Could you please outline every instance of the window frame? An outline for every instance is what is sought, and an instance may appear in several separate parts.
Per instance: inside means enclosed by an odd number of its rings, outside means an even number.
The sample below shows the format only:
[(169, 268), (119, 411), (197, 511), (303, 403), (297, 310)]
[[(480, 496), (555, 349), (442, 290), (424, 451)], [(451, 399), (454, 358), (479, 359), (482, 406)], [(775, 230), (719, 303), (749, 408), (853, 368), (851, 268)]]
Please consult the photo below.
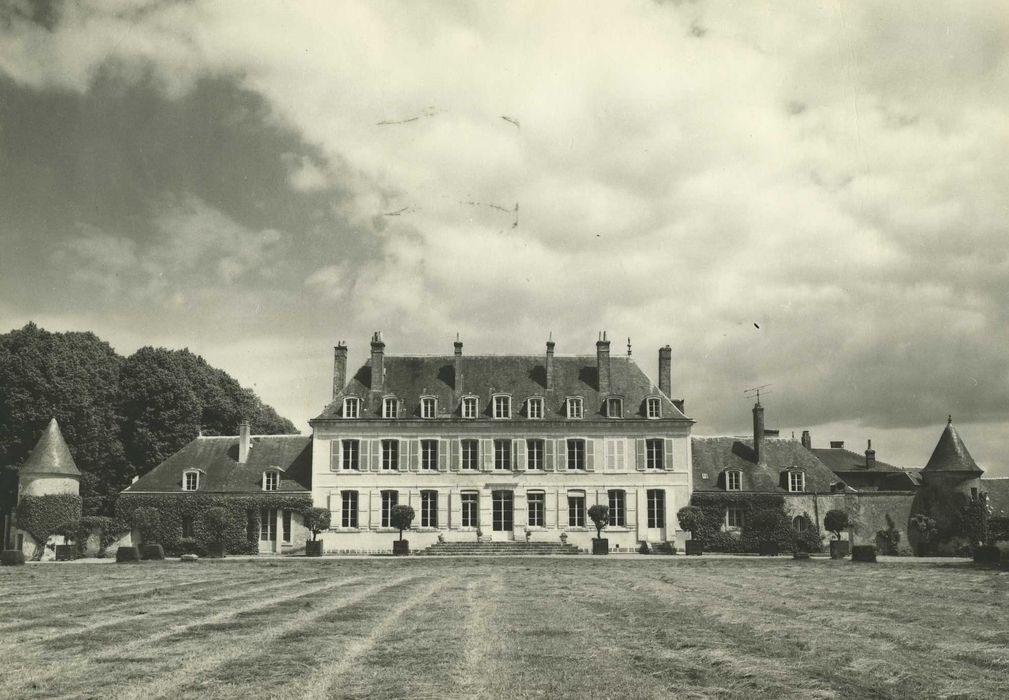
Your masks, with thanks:
[[(577, 471), (582, 472), (586, 471), (587, 447), (587, 439), (575, 437), (565, 439), (565, 458), (566, 471)], [(577, 460), (573, 460), (573, 455), (578, 456), (577, 450), (573, 453), (571, 448), (580, 444), (581, 449), (580, 456), (580, 466), (571, 466)]]
[(420, 490), (420, 527), (431, 528), (438, 528), (438, 491), (431, 489)]
[(626, 502), (627, 494), (625, 489), (611, 489), (607, 491), (607, 502), (609, 509), (609, 515), (610, 525), (614, 527), (627, 527), (626, 522)]
[[(545, 451), (546, 441), (542, 438), (526, 438), (526, 471), (545, 471)], [(538, 452), (537, 458), (533, 460), (534, 451)], [(535, 451), (534, 447), (539, 449)]]
[[(422, 396), (420, 400), (421, 416), (422, 419), (428, 420), (437, 418), (438, 412), (438, 401), (436, 396)], [(430, 407), (430, 415), (428, 415), (428, 407)]]
[(726, 530), (732, 530), (743, 529), (745, 522), (745, 510), (742, 508), (730, 506), (726, 507), (725, 524)]
[(661, 529), (666, 527), (666, 496), (665, 489), (648, 489), (646, 492), (646, 525), (648, 529)]
[[(494, 471), (511, 471), (513, 467), (513, 461), (512, 438), (495, 438), (492, 443), (494, 452)], [(502, 463), (506, 466), (501, 467)]]
[[(342, 438), (340, 442), (340, 471), (346, 471), (361, 472), (361, 439), (357, 438)], [(355, 466), (347, 466), (349, 463), (357, 465)]]
[[(742, 491), (742, 471), (738, 469), (730, 469), (725, 472), (725, 490), (735, 492)], [(733, 481), (735, 481), (735, 485), (733, 487)]]
[(382, 528), (391, 528), (391, 512), (394, 507), (399, 504), (398, 499), (398, 490), (390, 489), (384, 489), (380, 491), (380, 522)]
[(195, 519), (190, 515), (183, 515), (181, 519), (181, 538), (195, 539)]
[[(504, 420), (512, 418), (512, 395), (499, 393), (492, 396), (492, 418), (496, 420)], [(499, 409), (505, 409), (500, 412)]]
[[(394, 472), (399, 471), (400, 447), (400, 440), (397, 438), (382, 438), (379, 445), (380, 453), (380, 462), (379, 467), (381, 472)], [(393, 466), (386, 466), (390, 464)]]
[(345, 490), (341, 492), (341, 527), (351, 529), (358, 529), (359, 525), (359, 503), (360, 496), (358, 490)]
[(545, 491), (539, 490), (535, 490), (526, 492), (527, 508), (527, 523), (529, 527), (537, 527), (541, 528), (545, 527), (546, 499)]
[[(281, 473), (279, 469), (280, 468), (272, 467), (263, 472), (262, 485), (262, 490), (265, 492), (274, 492), (279, 490), (281, 479)], [(276, 480), (271, 489), (270, 487), (271, 481)]]
[[(197, 469), (188, 469), (183, 472), (182, 489), (183, 491), (188, 492), (198, 491), (200, 486), (201, 476), (201, 470)], [(187, 484), (189, 477), (194, 477), (195, 484), (192, 488), (188, 488)]]
[(545, 406), (543, 397), (535, 396), (527, 399), (526, 408), (526, 418), (532, 420), (543, 420), (545, 411), (544, 410), (544, 406)]
[[(475, 438), (465, 438), (460, 440), (460, 471), (465, 472), (477, 472), (481, 470), (480, 457), (480, 440)], [(472, 457), (472, 466), (467, 466), (467, 458)], [(471, 450), (466, 450), (470, 446)], [(468, 451), (472, 454), (466, 454)]]
[(663, 438), (645, 438), (645, 471), (660, 471), (664, 470), (665, 447)]
[(383, 397), (383, 402), (382, 415), (383, 419), (397, 419), (399, 416), (399, 400), (393, 396)]
[(661, 401), (659, 397), (646, 397), (646, 418), (652, 420), (662, 418)]
[(462, 396), (460, 407), (460, 414), (463, 419), (471, 420), (479, 417), (479, 398), (474, 395)]
[(566, 493), (568, 509), (568, 520), (567, 527), (574, 528), (582, 528), (586, 527), (586, 495), (584, 491), (569, 491)]
[(566, 418), (572, 420), (580, 420), (584, 418), (584, 401), (582, 397), (578, 396), (573, 396), (571, 397), (567, 397), (565, 402), (566, 412)]
[[(612, 419), (621, 419), (624, 417), (623, 398), (616, 396), (612, 396), (605, 399), (605, 403), (606, 417)], [(612, 411), (614, 404), (616, 407), (616, 412)]]
[(361, 400), (357, 397), (352, 396), (343, 398), (342, 418), (347, 419), (359, 419), (361, 414)]
[(479, 521), (479, 505), (480, 495), (478, 491), (462, 491), (460, 494), (460, 527), (467, 528), (477, 528), (480, 526)]
[(418, 467), (420, 471), (429, 472), (434, 472), (438, 471), (439, 454), (439, 439), (435, 438), (424, 438), (419, 441), (419, 446), (420, 450)]
[[(788, 471), (788, 493), (805, 493), (805, 475), (804, 471), (797, 469), (792, 469)], [(793, 480), (798, 477), (798, 487), (797, 489), (793, 487)]]

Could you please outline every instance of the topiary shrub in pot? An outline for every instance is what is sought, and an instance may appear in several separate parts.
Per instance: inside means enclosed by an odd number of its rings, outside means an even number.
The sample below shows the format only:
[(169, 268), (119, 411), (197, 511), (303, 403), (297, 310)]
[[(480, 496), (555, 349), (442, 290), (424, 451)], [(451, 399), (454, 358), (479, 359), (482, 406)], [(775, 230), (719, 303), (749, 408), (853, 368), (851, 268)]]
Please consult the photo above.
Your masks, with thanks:
[(77, 550), (76, 542), (79, 534), (79, 522), (68, 522), (57, 528), (54, 534), (64, 538), (64, 544), (55, 545), (55, 560), (60, 562), (65, 561), (71, 561), (76, 558)]
[(156, 537), (158, 529), (160, 525), (161, 517), (160, 511), (155, 508), (142, 506), (135, 509), (132, 513), (130, 519), (132, 527), (140, 533), (141, 540), (144, 545), (156, 543)]
[(0, 554), (0, 565), (5, 566), (16, 566), (25, 564), (25, 556), (21, 550), (3, 550)]
[(700, 555), (704, 552), (702, 544), (696, 537), (696, 532), (702, 527), (704, 520), (704, 514), (702, 509), (697, 506), (689, 505), (680, 509), (677, 513), (677, 519), (681, 529), (691, 533), (691, 539), (686, 541), (685, 551), (686, 555)]
[(228, 512), (224, 507), (216, 506), (208, 509), (203, 515), (204, 526), (210, 534), (211, 539), (207, 546), (207, 553), (210, 558), (225, 558), (226, 552), (225, 537), (230, 524)]
[(306, 528), (310, 531), (312, 536), (311, 540), (306, 541), (306, 548), (305, 555), (309, 557), (320, 557), (323, 552), (323, 542), (317, 539), (318, 534), (330, 528), (331, 520), (331, 514), (329, 510), (324, 508), (312, 507), (303, 512), (303, 521)]
[(795, 537), (788, 517), (780, 507), (773, 507), (758, 510), (748, 517), (744, 526), (744, 537), (752, 551), (754, 544), (756, 549), (761, 556), (777, 556), (781, 549), (781, 543), (783, 536), (786, 548)]
[(853, 562), (875, 563), (877, 561), (876, 554), (876, 547), (873, 545), (857, 545), (851, 548), (851, 558)]
[(399, 539), (394, 542), (393, 550), (393, 554), (397, 556), (404, 556), (409, 554), (409, 541), (403, 539), (403, 531), (410, 528), (412, 522), (415, 516), (415, 511), (411, 506), (405, 505), (398, 505), (393, 507), (390, 513), (390, 524), (395, 528), (399, 530)]
[(121, 546), (117, 549), (116, 556), (116, 563), (132, 563), (141, 561), (141, 556), (139, 548), (135, 545), (129, 546)]
[(973, 562), (986, 565), (999, 565), (1001, 553), (998, 547), (994, 545), (982, 545), (974, 549), (973, 556)]
[(602, 538), (602, 531), (609, 523), (609, 509), (607, 505), (596, 504), (588, 509), (588, 515), (592, 520), (597, 530), (597, 538), (592, 539), (592, 555), (607, 555), (609, 551), (608, 539)]
[(847, 512), (837, 509), (832, 509), (827, 512), (824, 517), (824, 528), (835, 535), (835, 539), (830, 541), (830, 555), (832, 559), (843, 559), (848, 555), (850, 543), (846, 541), (841, 541), (841, 532), (847, 529), (850, 525), (850, 520)]
[(142, 560), (149, 561), (159, 561), (165, 558), (163, 546), (161, 544), (153, 543), (147, 543), (142, 546), (141, 555)]

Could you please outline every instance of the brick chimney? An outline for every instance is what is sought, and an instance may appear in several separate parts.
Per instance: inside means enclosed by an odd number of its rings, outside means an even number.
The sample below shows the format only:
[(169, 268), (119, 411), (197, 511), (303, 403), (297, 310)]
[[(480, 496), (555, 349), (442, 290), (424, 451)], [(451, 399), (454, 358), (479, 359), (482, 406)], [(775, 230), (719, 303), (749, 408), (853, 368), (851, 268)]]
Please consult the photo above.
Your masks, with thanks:
[(340, 341), (334, 348), (333, 398), (335, 399), (342, 391), (346, 384), (346, 375), (348, 348), (345, 341)]
[(463, 345), (458, 334), (454, 343), (454, 375), (453, 380), (454, 386), (454, 390), (457, 396), (461, 396), (463, 392), (463, 376), (462, 359)]
[(753, 414), (753, 447), (757, 465), (766, 465), (766, 457), (764, 447), (765, 432), (764, 425), (764, 410), (759, 401), (754, 406), (752, 410)]
[(671, 348), (668, 344), (659, 349), (658, 374), (659, 372), (659, 388), (661, 392), (671, 399)]
[(811, 435), (809, 430), (802, 430), (801, 441), (802, 446), (808, 450), (812, 449)]
[(598, 390), (603, 395), (612, 393), (610, 352), (610, 342), (607, 338), (606, 332), (602, 330), (596, 344), (597, 354)]
[(250, 450), (251, 450), (251, 432), (249, 422), (243, 420), (239, 425), (239, 448), (238, 461), (241, 465), (247, 463)]
[(551, 333), (546, 344), (546, 390), (550, 391), (554, 389), (554, 352), (555, 344), (552, 338), (552, 333)]
[(875, 452), (872, 448), (871, 439), (869, 439), (865, 453), (865, 466), (867, 469), (871, 469), (875, 467), (876, 463)]
[(371, 341), (371, 354), (370, 358), (371, 372), (371, 390), (380, 393), (384, 391), (384, 381), (385, 377), (384, 366), (384, 354), (385, 344), (380, 331), (375, 331)]

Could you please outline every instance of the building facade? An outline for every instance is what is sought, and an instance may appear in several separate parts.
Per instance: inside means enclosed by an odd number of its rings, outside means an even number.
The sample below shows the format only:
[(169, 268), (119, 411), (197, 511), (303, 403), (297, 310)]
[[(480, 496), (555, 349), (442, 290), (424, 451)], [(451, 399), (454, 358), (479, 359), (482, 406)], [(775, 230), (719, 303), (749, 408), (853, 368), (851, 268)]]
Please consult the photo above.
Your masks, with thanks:
[(346, 344), (335, 347), (333, 401), (311, 424), (313, 429), (312, 492), (315, 505), (330, 509), (333, 528), (323, 535), (325, 552), (387, 551), (396, 531), (390, 525), (390, 510), (399, 503), (413, 506), (416, 516), (409, 536), (414, 550), (442, 540), (558, 541), (563, 532), (569, 543), (587, 549), (596, 533), (587, 511), (594, 503), (609, 505), (611, 521), (605, 532), (612, 550), (632, 550), (641, 542), (682, 542), (675, 513), (690, 500), (691, 486), (691, 420), (682, 413), (683, 402), (671, 400), (671, 349), (667, 346), (659, 350), (659, 383), (653, 383), (629, 356), (611, 357), (609, 341), (601, 333), (594, 356), (559, 356), (551, 339), (543, 356), (466, 356), (458, 339), (452, 356), (387, 355), (382, 335), (374, 334), (369, 360), (348, 377)]

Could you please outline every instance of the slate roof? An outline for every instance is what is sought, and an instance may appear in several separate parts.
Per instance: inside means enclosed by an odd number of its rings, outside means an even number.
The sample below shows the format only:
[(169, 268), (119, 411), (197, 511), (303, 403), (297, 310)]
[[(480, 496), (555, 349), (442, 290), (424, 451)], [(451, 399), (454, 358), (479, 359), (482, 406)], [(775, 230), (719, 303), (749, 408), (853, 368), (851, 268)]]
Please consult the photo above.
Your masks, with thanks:
[(766, 467), (756, 464), (752, 439), (743, 439), (732, 437), (692, 437), (693, 488), (697, 492), (721, 492), (725, 490), (725, 471), (734, 469), (742, 472), (742, 492), (788, 493), (787, 474), (790, 468), (797, 467), (805, 473), (805, 484), (806, 492), (830, 493), (833, 485), (843, 482), (811, 452), (805, 449), (799, 441), (790, 439), (765, 438), (764, 445)]
[(968, 472), (982, 475), (983, 470), (976, 464), (953, 425), (950, 417), (928, 462), (922, 472)]
[(993, 516), (1004, 517), (1009, 517), (1009, 477), (1000, 477), (996, 478), (981, 478), (981, 490), (987, 492), (989, 497), (989, 504), (991, 507)]
[(43, 431), (35, 447), (20, 468), (20, 475), (56, 475), (72, 477), (79, 477), (80, 473), (59, 428), (57, 421), (54, 417)]
[[(598, 391), (597, 356), (553, 356), (553, 390), (546, 391), (545, 356), (497, 356), (463, 356), (461, 360), (462, 374), (462, 395), (474, 395), (480, 398), (480, 418), (490, 418), (491, 396), (496, 393), (511, 394), (514, 418), (524, 418), (519, 411), (530, 396), (544, 397), (544, 421), (565, 420), (564, 405), (566, 397), (583, 397), (584, 421), (608, 420), (602, 410), (605, 396), (623, 397), (625, 418), (644, 418), (645, 397), (659, 397), (662, 403), (662, 417), (667, 420), (689, 420), (652, 382), (630, 357), (611, 357), (611, 394), (605, 395)], [(455, 392), (455, 357), (451, 355), (439, 356), (408, 356), (384, 355), (385, 383), (382, 396), (394, 396), (404, 402), (402, 417), (419, 418), (420, 397), (433, 395), (438, 398), (439, 418), (459, 418), (459, 404)], [(361, 418), (380, 418), (381, 400), (372, 401), (370, 358), (355, 374), (340, 393), (315, 420), (323, 420), (341, 417), (343, 398), (354, 395), (362, 399)]]
[(917, 488), (913, 478), (900, 468), (876, 459), (873, 468), (866, 468), (865, 456), (843, 448), (812, 448), (811, 452), (849, 486), (861, 491), (876, 490), (885, 490), (910, 491)]
[(263, 472), (272, 467), (278, 467), (282, 472), (279, 487), (276, 492), (311, 492), (312, 436), (286, 435), (282, 436), (254, 436), (246, 464), (238, 464), (239, 436), (198, 437), (125, 489), (123, 493), (182, 493), (183, 472), (190, 469), (203, 470), (198, 491), (184, 493), (229, 493), (233, 494), (262, 493)]

